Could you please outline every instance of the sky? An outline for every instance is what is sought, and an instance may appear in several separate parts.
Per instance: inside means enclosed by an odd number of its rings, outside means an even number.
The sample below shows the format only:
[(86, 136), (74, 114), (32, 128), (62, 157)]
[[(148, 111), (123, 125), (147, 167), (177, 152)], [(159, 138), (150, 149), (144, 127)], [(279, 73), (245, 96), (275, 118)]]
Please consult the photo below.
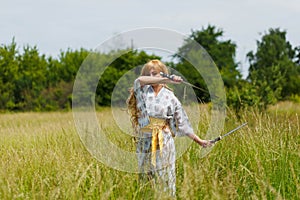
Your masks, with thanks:
[(300, 0), (209, 0), (205, 1), (201, 0), (180, 1), (168, 0), (155, 0), (149, 1), (139, 0), (21, 0), (0, 0), (0, 44), (11, 44), (13, 37), (20, 49), (26, 45), (38, 47), (40, 53), (55, 57), (59, 55), (60, 51), (65, 51), (69, 48), (73, 50), (81, 48), (94, 49), (102, 43), (117, 34), (134, 29), (146, 27), (156, 27), (174, 30), (188, 36), (192, 30), (200, 30), (211, 24), (224, 31), (223, 40), (231, 39), (237, 46), (236, 61), (241, 63), (239, 69), (245, 77), (248, 70), (246, 55), (249, 51), (256, 51), (256, 41), (261, 39), (262, 35), (268, 32), (269, 28), (279, 28), (287, 32), (287, 40), (294, 46), (300, 46)]

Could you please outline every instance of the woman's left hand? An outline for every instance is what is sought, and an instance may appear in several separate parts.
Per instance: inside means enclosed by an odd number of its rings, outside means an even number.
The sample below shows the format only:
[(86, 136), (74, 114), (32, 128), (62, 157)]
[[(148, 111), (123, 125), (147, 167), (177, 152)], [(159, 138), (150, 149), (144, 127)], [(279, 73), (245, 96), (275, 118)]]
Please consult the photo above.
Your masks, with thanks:
[(209, 140), (202, 140), (201, 146), (204, 148), (212, 146), (214, 144)]

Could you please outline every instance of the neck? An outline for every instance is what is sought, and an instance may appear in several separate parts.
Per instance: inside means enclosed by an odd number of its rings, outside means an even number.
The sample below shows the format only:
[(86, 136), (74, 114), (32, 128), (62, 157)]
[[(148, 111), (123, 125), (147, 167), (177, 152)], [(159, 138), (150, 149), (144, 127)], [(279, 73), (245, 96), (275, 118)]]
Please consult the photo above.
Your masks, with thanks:
[(157, 95), (163, 86), (164, 85), (158, 84), (157, 85), (153, 85), (152, 87), (155, 93), (155, 97)]

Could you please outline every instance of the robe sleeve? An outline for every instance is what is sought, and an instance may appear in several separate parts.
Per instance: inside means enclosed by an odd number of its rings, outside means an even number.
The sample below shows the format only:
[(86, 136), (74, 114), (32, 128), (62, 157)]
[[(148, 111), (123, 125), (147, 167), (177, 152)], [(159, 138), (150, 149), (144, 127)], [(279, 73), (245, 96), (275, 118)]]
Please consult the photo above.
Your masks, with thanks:
[(140, 111), (138, 119), (139, 127), (142, 128), (150, 123), (150, 120), (147, 111), (145, 101), (146, 95), (146, 91), (148, 87), (145, 85), (146, 86), (141, 86), (139, 78), (134, 81), (134, 94), (136, 98), (137, 104), (137, 109)]
[(186, 113), (178, 99), (176, 97), (176, 100), (174, 104), (174, 113), (173, 118), (171, 124), (172, 131), (174, 132), (175, 136), (185, 136), (188, 134), (194, 134), (194, 130), (193, 129)]

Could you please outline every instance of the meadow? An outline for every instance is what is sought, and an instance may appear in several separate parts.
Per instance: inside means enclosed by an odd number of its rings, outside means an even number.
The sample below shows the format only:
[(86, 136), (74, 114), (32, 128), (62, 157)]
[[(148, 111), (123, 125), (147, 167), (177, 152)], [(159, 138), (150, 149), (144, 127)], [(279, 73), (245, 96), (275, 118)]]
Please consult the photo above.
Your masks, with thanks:
[[(138, 184), (138, 174), (118, 171), (106, 166), (93, 157), (86, 149), (76, 131), (73, 118), (72, 112), (58, 112), (40, 113), (29, 112), (25, 113), (6, 113), (0, 114), (0, 199), (155, 199), (159, 197), (150, 184)], [(300, 199), (300, 104), (288, 102), (282, 102), (270, 107), (264, 113), (253, 109), (241, 112), (239, 118), (228, 109), (223, 133), (246, 121), (248, 125), (237, 132), (217, 143), (210, 153), (205, 158), (200, 158), (201, 148), (193, 143), (184, 154), (176, 160), (177, 179), (176, 188), (177, 186), (176, 199)], [(200, 134), (206, 130), (210, 121), (210, 111), (208, 106), (201, 106), (201, 122), (199, 126)], [(108, 107), (97, 111), (97, 115), (103, 115), (110, 116), (111, 111)], [(134, 149), (134, 143), (129, 135), (121, 140), (131, 144), (125, 148)], [(107, 117), (107, 131), (110, 131), (109, 127), (111, 118)]]

